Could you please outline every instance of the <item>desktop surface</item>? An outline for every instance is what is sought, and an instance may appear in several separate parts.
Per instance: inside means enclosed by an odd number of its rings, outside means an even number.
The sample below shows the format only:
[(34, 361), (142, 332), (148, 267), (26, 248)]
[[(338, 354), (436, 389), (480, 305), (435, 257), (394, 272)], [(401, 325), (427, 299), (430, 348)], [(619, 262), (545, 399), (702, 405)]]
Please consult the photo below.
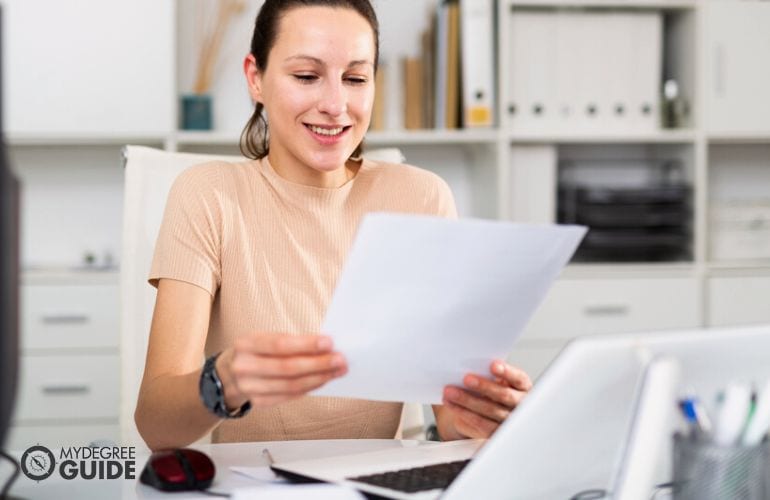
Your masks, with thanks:
[[(263, 467), (269, 465), (262, 452), (266, 447), (277, 461), (285, 461), (329, 457), (353, 453), (373, 451), (402, 447), (418, 446), (432, 442), (405, 440), (356, 439), (352, 440), (325, 440), (231, 443), (199, 445), (193, 447), (207, 454), (214, 461), (217, 471), (211, 491), (230, 493), (237, 489), (259, 487), (260, 482), (233, 471), (230, 467)], [(193, 492), (164, 493), (140, 483), (138, 478), (149, 456), (149, 451), (136, 448), (136, 478), (107, 480), (64, 479), (57, 473), (52, 474), (49, 478), (36, 482), (21, 474), (10, 492), (12, 498), (59, 500), (63, 498), (96, 499), (171, 499), (175, 500), (213, 498), (203, 493)], [(24, 449), (11, 452), (17, 459), (21, 459)], [(57, 457), (59, 450), (52, 450)]]

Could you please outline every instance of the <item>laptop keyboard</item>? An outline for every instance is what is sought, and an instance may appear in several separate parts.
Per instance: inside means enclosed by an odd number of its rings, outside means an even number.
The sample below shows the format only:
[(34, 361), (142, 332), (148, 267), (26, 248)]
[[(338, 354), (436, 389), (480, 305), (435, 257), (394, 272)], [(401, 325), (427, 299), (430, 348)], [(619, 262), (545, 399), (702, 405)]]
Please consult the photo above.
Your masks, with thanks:
[(438, 489), (446, 489), (471, 460), (465, 460), (407, 469), (377, 474), (347, 478), (350, 480), (409, 493)]

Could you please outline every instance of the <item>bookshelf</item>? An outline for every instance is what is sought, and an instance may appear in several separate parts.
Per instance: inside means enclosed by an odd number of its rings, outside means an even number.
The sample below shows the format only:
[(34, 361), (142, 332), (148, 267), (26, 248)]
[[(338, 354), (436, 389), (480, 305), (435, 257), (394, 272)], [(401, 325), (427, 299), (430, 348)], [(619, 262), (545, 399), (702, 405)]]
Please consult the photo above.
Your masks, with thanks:
[[(556, 222), (560, 168), (565, 160), (655, 160), (669, 155), (683, 164), (685, 178), (692, 191), (689, 257), (681, 261), (576, 263), (569, 265), (515, 350), (511, 358), (537, 375), (567, 340), (579, 334), (738, 324), (747, 321), (770, 321), (770, 312), (759, 295), (731, 296), (729, 288), (743, 280), (759, 291), (770, 285), (770, 258), (715, 260), (710, 249), (715, 233), (710, 212), (725, 190), (747, 200), (770, 184), (770, 129), (765, 118), (770, 112), (770, 98), (765, 91), (748, 92), (745, 85), (770, 86), (770, 63), (759, 57), (770, 17), (770, 4), (761, 1), (633, 0), (498, 0), (495, 4), (495, 124), (489, 128), (404, 130), (401, 58), (420, 56), (421, 32), (429, 25), (437, 1), (373, 0), (381, 22), (381, 56), (386, 69), (384, 130), (372, 131), (365, 140), (368, 147), (400, 147), (408, 162), (434, 171), (446, 179), (454, 191), (462, 215), (528, 222)], [(120, 191), (120, 147), (126, 143), (141, 143), (170, 150), (233, 154), (250, 109), (239, 66), (260, 0), (249, 0), (247, 14), (237, 20), (222, 46), (227, 48), (212, 92), (215, 104), (214, 131), (202, 132), (173, 130), (178, 96), (191, 88), (195, 53), (189, 49), (196, 25), (195, 13), (206, 1), (163, 1), (163, 23), (155, 33), (165, 43), (159, 66), (169, 71), (153, 73), (164, 81), (155, 91), (161, 97), (161, 131), (115, 130), (106, 120), (103, 126), (81, 131), (72, 124), (53, 130), (10, 130), (8, 136), (21, 176), (32, 185), (28, 233), (40, 238), (29, 251), (34, 266), (72, 266), (79, 257), (74, 247), (89, 245), (82, 227), (90, 225), (93, 233), (114, 234), (119, 220), (120, 196), (104, 202), (115, 220), (96, 220), (76, 200), (84, 194), (75, 184), (93, 178), (93, 163), (103, 164), (114, 192)], [(690, 103), (690, 116), (680, 128), (664, 129), (657, 125), (633, 129), (613, 126), (527, 127), (512, 122), (510, 107), (513, 77), (510, 16), (521, 13), (561, 16), (562, 21), (577, 13), (660, 16), (660, 78), (675, 78)], [(66, 168), (70, 178), (54, 186), (41, 179), (43, 174)], [(54, 201), (62, 207), (60, 217), (46, 217), (39, 207), (50, 207)], [(111, 247), (119, 263), (119, 240), (98, 245)], [(67, 230), (84, 236), (81, 242), (66, 241)], [(149, 13), (158, 13), (159, 6), (148, 0), (143, 8)], [(732, 102), (744, 115), (726, 113)], [(134, 95), (129, 85), (114, 94)], [(729, 67), (730, 81), (716, 77)], [(134, 60), (135, 71), (142, 72), (142, 62)], [(37, 204), (43, 197), (53, 202)]]

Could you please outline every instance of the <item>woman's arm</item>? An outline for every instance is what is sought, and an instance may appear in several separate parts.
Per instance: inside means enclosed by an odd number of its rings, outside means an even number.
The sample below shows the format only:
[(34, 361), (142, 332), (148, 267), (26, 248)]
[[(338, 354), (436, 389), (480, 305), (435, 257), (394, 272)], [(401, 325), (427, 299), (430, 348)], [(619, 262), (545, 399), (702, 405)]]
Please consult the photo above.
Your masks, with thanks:
[[(149, 341), (146, 365), (135, 414), (136, 427), (151, 450), (186, 446), (210, 432), (221, 421), (202, 404), (198, 387), (211, 309), (212, 299), (208, 292), (194, 285), (174, 280), (160, 279)], [(216, 370), (221, 380), (227, 409), (237, 409), (249, 400), (253, 406), (270, 406), (301, 397), (332, 379), (347, 374), (346, 362), (342, 354), (332, 351), (332, 340), (328, 336), (253, 332), (255, 334), (236, 337), (232, 346), (224, 350), (216, 361)]]
[(186, 446), (208, 433), (220, 420), (202, 405), (198, 387), (212, 303), (212, 296), (200, 287), (176, 280), (162, 279), (159, 282), (148, 347), (146, 363), (135, 414), (135, 420), (138, 430), (149, 447), (153, 450)]

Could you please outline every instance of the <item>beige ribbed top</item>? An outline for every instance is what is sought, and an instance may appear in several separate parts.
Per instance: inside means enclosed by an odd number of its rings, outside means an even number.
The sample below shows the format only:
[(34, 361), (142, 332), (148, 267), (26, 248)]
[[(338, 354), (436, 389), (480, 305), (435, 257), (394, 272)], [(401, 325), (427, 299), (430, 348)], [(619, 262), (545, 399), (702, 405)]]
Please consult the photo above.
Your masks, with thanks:
[[(356, 177), (339, 188), (319, 188), (292, 183), (279, 176), (266, 159), (236, 163), (213, 162), (190, 168), (179, 176), (170, 191), (150, 274), (150, 282), (154, 287), (162, 277), (191, 283), (207, 290), (214, 298), (205, 351), (207, 356), (230, 346), (235, 336), (257, 332), (318, 333), (338, 276), (362, 216), (369, 212), (384, 211), (456, 216), (453, 197), (446, 183), (433, 173), (410, 166), (363, 160)], [(244, 418), (222, 422), (213, 434), (213, 442), (354, 438), (393, 438), (399, 425), (402, 404), (340, 398), (306, 397), (268, 408), (255, 408)]]

